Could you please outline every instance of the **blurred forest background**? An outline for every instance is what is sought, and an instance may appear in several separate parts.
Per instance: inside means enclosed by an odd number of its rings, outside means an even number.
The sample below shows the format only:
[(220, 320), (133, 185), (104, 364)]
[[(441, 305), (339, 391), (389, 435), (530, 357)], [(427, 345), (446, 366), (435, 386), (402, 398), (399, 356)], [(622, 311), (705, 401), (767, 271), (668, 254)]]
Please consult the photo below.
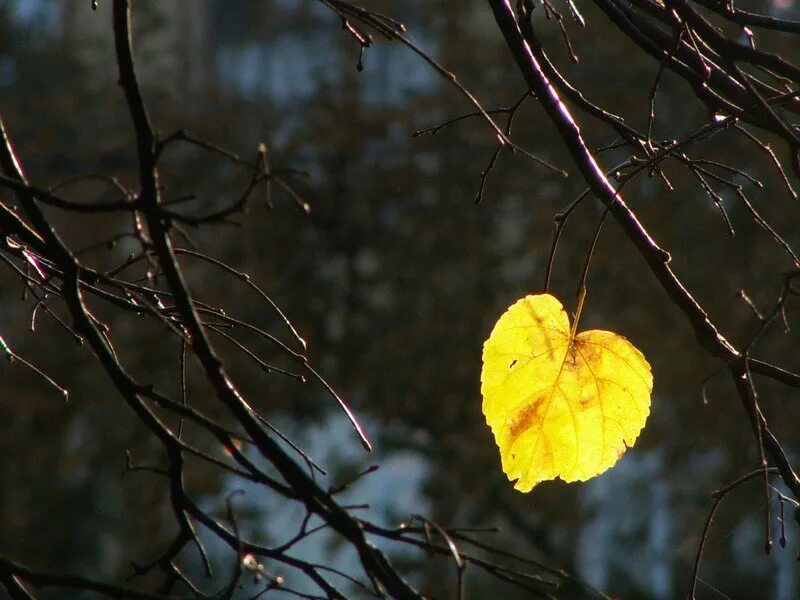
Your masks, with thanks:
[[(291, 180), (302, 201), (275, 189), (274, 209), (256, 201), (238, 227), (219, 226), (191, 232), (197, 245), (249, 274), (279, 302), (308, 342), (317, 368), (356, 409), (377, 449), (364, 454), (333, 402), (322, 392), (297, 391), (302, 384), (268, 374), (238, 381), (263, 410), (337, 478), (375, 463), (382, 466), (348, 492), (387, 525), (419, 512), (450, 525), (501, 528), (486, 537), (494, 543), (567, 570), (614, 597), (667, 599), (684, 595), (712, 491), (758, 465), (750, 427), (727, 378), (710, 379), (704, 399), (701, 384), (719, 367), (695, 343), (692, 332), (615, 224), (607, 223), (591, 266), (583, 326), (616, 330), (647, 355), (656, 377), (651, 418), (640, 439), (613, 470), (587, 484), (544, 483), (527, 495), (516, 493), (501, 471), (496, 447), (480, 412), (480, 349), (498, 315), (518, 297), (541, 290), (555, 216), (585, 188), (576, 172), (564, 179), (520, 156), (503, 151), (478, 205), (473, 202), (497, 140), (480, 119), (464, 120), (433, 135), (412, 133), (472, 110), (441, 77), (399, 43), (380, 41), (363, 55), (363, 71), (358, 71), (359, 49), (334, 16), (315, 2), (180, 0), (137, 3), (136, 52), (145, 95), (158, 131), (186, 130), (250, 157), (264, 141), (275, 165), (309, 172)], [(16, 363), (0, 362), (0, 551), (41, 568), (124, 578), (131, 555), (145, 557), (170, 539), (163, 491), (124, 469), (126, 449), (144, 455), (146, 437), (88, 353), (43, 314), (30, 331), (30, 307), (21, 301), (22, 288), (9, 271), (0, 271), (0, 333), (13, 348), (71, 391), (68, 404), (34, 373)], [(94, 13), (88, 1), (0, 0), (0, 107), (31, 179), (44, 187), (83, 172), (106, 172), (133, 181), (136, 166), (130, 126), (116, 76), (107, 1)], [(742, 343), (759, 325), (739, 293), (743, 289), (757, 305), (775, 300), (790, 262), (733, 197), (725, 200), (737, 236), (730, 238), (717, 210), (684, 172), (674, 171), (675, 192), (667, 192), (656, 178), (641, 178), (628, 187), (628, 200), (660, 243), (672, 252), (674, 269), (731, 340)], [(484, 1), (376, 0), (364, 3), (406, 23), (413, 40), (443, 63), (488, 107), (512, 105), (525, 89)], [(800, 598), (800, 530), (787, 526), (788, 546), (763, 553), (764, 504), (755, 481), (724, 503), (712, 527), (700, 573), (698, 598)], [(658, 66), (622, 39), (601, 13), (586, 6), (587, 30), (569, 27), (580, 64), (569, 64), (556, 25), (542, 23), (540, 33), (574, 83), (642, 129), (647, 125), (647, 98)], [(800, 211), (781, 189), (767, 157), (741, 136), (726, 132), (706, 142), (707, 154), (751, 171), (768, 184), (750, 196), (789, 242), (800, 243)], [(187, 146), (168, 152), (167, 199), (198, 191), (198, 201), (212, 208), (237, 195), (247, 178), (228, 163)], [(550, 286), (572, 311), (580, 270), (602, 207), (595, 200), (582, 205), (563, 237)], [(112, 326), (127, 341), (122, 351), (138, 371), (178, 386), (175, 348), (163, 344), (163, 335), (123, 315)], [(542, 109), (530, 101), (516, 118), (515, 141), (545, 159), (570, 171), (571, 164)], [(657, 100), (656, 132), (689, 133), (709, 119), (704, 106), (685, 103), (681, 82), (667, 73)], [(774, 429), (797, 461), (800, 448), (798, 393), (766, 384), (760, 399)], [(270, 327), (273, 319), (247, 295), (231, 297), (231, 281), (201, 263), (185, 265), (210, 304), (224, 298), (244, 319)], [(759, 350), (780, 365), (798, 367), (797, 310), (789, 305), (790, 334), (773, 331)], [(246, 526), (269, 540), (297, 516), (250, 497)], [(449, 584), (437, 562), (399, 554), (410, 577), (446, 595)], [(91, 243), (95, 231), (116, 227), (113, 216), (94, 215), (63, 225), (65, 238)], [(209, 505), (224, 504), (227, 480), (195, 473), (192, 484)], [(496, 590), (476, 573), (470, 581), (470, 598), (515, 598), (513, 589)], [(762, 12), (800, 19), (797, 0), (746, 3)], [(586, 132), (594, 147), (614, 141), (608, 130)], [(305, 552), (337, 557), (340, 547), (313, 544)], [(789, 36), (780, 51), (797, 62), (800, 50)], [(232, 373), (243, 370), (244, 359), (227, 347)], [(627, 156), (610, 152), (602, 156), (607, 169)], [(131, 248), (121, 242), (115, 256), (122, 261)]]

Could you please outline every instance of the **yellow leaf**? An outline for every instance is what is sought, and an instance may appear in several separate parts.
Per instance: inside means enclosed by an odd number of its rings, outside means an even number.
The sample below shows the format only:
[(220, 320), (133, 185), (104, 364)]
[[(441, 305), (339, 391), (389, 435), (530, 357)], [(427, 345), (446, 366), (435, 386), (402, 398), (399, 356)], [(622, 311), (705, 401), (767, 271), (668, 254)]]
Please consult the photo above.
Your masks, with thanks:
[(642, 354), (623, 337), (610, 331), (592, 330), (576, 334), (561, 303), (548, 293), (521, 298), (500, 317), (484, 345), (481, 384), (484, 414), (500, 450), (503, 470), (519, 491), (528, 492), (539, 482), (559, 477), (567, 482), (587, 480), (609, 469), (636, 440), (649, 414), (652, 377), (650, 366)]

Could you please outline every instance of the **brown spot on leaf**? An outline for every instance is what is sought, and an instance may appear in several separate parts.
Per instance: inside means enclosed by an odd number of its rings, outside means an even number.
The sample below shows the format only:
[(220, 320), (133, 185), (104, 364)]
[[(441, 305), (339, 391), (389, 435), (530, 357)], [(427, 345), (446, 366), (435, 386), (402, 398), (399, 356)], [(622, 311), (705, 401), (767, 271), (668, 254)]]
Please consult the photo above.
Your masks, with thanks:
[(575, 349), (583, 361), (590, 364), (598, 360), (602, 357), (602, 349), (597, 344), (587, 343), (577, 338), (573, 343)]
[(509, 429), (509, 433), (512, 443), (521, 435), (533, 426), (541, 424), (541, 413), (544, 408), (546, 395), (542, 394), (532, 399), (532, 401), (521, 408), (510, 418)]
[(570, 371), (574, 371), (578, 369), (579, 365), (579, 357), (574, 344), (570, 344), (566, 355), (564, 359), (564, 368)]

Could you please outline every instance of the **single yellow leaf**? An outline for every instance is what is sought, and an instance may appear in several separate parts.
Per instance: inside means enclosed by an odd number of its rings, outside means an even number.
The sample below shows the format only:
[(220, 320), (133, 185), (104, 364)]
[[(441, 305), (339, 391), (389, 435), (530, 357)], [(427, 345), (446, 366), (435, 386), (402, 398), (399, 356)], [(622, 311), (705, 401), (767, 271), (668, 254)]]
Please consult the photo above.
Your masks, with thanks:
[(484, 345), (481, 384), (484, 414), (499, 447), (503, 470), (519, 491), (527, 492), (540, 482), (558, 477), (568, 482), (586, 480), (602, 473), (616, 463), (626, 449), (634, 444), (649, 415), (652, 376), (650, 366), (640, 351), (623, 337), (610, 331), (593, 330), (575, 334), (562, 304), (552, 294), (528, 295), (519, 300), (500, 317)]

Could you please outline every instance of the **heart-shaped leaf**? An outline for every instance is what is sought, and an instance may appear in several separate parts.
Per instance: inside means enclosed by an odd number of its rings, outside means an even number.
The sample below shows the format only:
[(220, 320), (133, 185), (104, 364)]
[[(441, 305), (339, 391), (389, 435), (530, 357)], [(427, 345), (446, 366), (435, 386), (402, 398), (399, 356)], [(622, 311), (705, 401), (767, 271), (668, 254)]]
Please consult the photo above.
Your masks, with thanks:
[(561, 303), (551, 294), (526, 296), (515, 303), (500, 317), (484, 345), (481, 384), (484, 413), (500, 450), (503, 470), (519, 491), (528, 492), (539, 482), (559, 477), (568, 482), (586, 480), (602, 473), (615, 464), (627, 448), (634, 444), (648, 417), (653, 380), (650, 366), (641, 353), (623, 337), (610, 331), (592, 330), (576, 334)]

